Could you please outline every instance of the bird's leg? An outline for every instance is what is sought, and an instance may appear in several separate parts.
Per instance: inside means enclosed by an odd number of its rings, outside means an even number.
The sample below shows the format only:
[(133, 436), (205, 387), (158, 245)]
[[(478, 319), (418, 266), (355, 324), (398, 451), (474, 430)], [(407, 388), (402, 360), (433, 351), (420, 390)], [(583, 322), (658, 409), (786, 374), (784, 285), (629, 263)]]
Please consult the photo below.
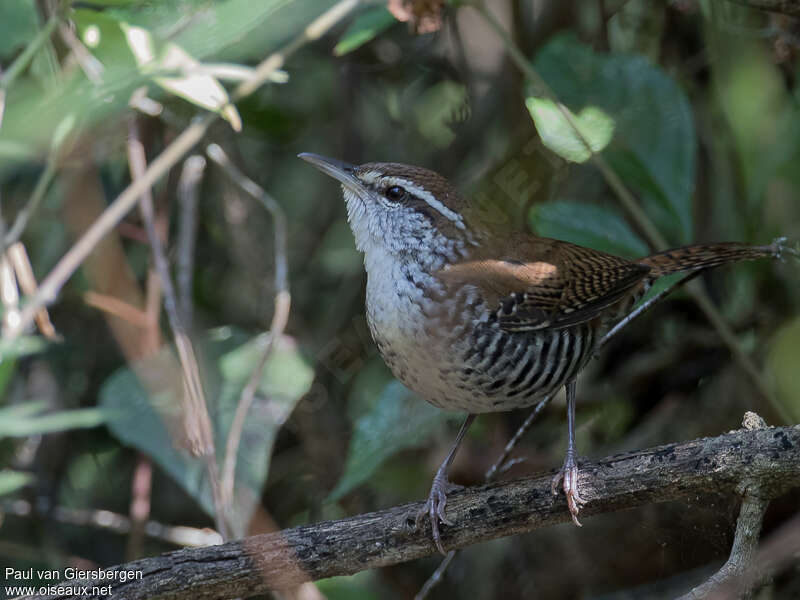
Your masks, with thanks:
[(574, 379), (566, 384), (568, 439), (568, 444), (564, 463), (558, 474), (552, 480), (552, 494), (557, 495), (560, 482), (565, 493), (569, 511), (573, 521), (577, 526), (581, 526), (577, 517), (581, 508), (586, 502), (580, 495), (578, 488), (578, 478), (579, 472), (577, 462), (577, 456), (575, 442), (575, 424), (576, 380)]
[(456, 439), (447, 456), (438, 469), (433, 481), (427, 501), (416, 517), (416, 524), (418, 528), (426, 517), (430, 520), (434, 542), (441, 553), (447, 555), (442, 545), (439, 530), (439, 523), (452, 525), (446, 518), (445, 510), (447, 501), (447, 493), (458, 487), (450, 482), (447, 477), (447, 472), (465, 435), (475, 418), (476, 414), (468, 414), (457, 435)]

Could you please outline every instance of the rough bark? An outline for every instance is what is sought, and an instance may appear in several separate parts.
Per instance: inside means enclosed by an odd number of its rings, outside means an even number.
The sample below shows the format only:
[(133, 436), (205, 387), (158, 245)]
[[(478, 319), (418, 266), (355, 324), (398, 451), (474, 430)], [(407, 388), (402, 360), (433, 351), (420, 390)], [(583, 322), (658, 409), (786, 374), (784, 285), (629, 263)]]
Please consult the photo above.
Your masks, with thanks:
[[(421, 503), (411, 503), (372, 513), (308, 525), (210, 547), (186, 549), (113, 567), (142, 572), (142, 579), (112, 583), (112, 597), (130, 599), (214, 599), (246, 597), (269, 590), (292, 587), (302, 582), (400, 563), (436, 553), (428, 527), (415, 532), (409, 518), (421, 507)], [(581, 466), (581, 493), (589, 500), (581, 518), (648, 504), (713, 494), (736, 494), (741, 481), (756, 482), (764, 498), (774, 498), (800, 483), (800, 426), (736, 431), (717, 437), (677, 443), (610, 457)], [(446, 512), (454, 525), (443, 527), (443, 542), (449, 550), (570, 520), (562, 494), (554, 498), (550, 491), (552, 474), (467, 489), (450, 495)], [(70, 594), (28, 597), (54, 599), (108, 597)], [(103, 585), (103, 582), (73, 581), (60, 584), (66, 586)]]

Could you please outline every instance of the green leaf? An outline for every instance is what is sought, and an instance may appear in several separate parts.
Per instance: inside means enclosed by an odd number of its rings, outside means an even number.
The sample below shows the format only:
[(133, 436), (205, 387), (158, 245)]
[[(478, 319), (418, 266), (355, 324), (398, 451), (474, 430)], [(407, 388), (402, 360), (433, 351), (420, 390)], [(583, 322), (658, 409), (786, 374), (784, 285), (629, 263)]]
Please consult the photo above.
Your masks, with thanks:
[(35, 3), (30, 0), (1, 0), (0, 5), (0, 59), (4, 59), (29, 42), (36, 34), (38, 29)]
[(342, 36), (332, 52), (337, 56), (342, 56), (362, 46), (396, 23), (395, 19), (385, 6), (378, 6), (365, 11), (354, 20)]
[[(594, 153), (602, 151), (612, 139), (614, 128), (614, 120), (602, 110), (594, 106), (587, 106), (576, 115), (569, 111), (581, 136), (576, 133), (575, 129), (565, 116), (556, 103), (546, 98), (527, 97), (526, 105), (534, 121), (535, 125), (544, 145), (567, 160), (579, 163), (585, 162)], [(584, 142), (588, 142), (591, 152)]]
[(451, 415), (425, 402), (397, 381), (392, 381), (384, 389), (377, 403), (371, 411), (356, 420), (343, 475), (326, 500), (331, 501), (337, 500), (365, 481), (390, 457), (402, 450), (422, 445)]
[(31, 474), (5, 469), (0, 472), (0, 496), (11, 493), (31, 483), (34, 479)]
[[(696, 154), (694, 125), (690, 105), (684, 92), (670, 77), (642, 56), (622, 54), (598, 54), (571, 35), (563, 35), (555, 38), (542, 48), (535, 57), (534, 66), (553, 90), (557, 98), (579, 116), (582, 110), (591, 107), (603, 111), (615, 124), (613, 139), (603, 152), (614, 169), (642, 200), (644, 209), (673, 244), (688, 243), (692, 238), (692, 196), (694, 191)], [(529, 96), (538, 96), (535, 86), (531, 86)]]
[[(146, 392), (134, 371), (124, 368), (115, 373), (104, 383), (100, 393), (100, 404), (113, 434), (125, 444), (137, 448), (152, 458), (210, 515), (214, 515), (214, 506), (204, 460), (190, 455), (180, 447), (178, 441), (181, 437), (181, 399), (168, 390), (159, 389)], [(277, 433), (301, 397), (310, 388), (313, 372), (300, 355), (294, 341), (284, 336), (276, 345), (265, 367), (257, 395), (246, 419), (237, 457), (233, 511), (236, 533), (243, 534), (259, 498), (268, 473), (271, 451)], [(222, 464), (228, 434), (242, 390), (258, 359), (263, 342), (263, 336), (242, 344), (244, 337), (240, 334), (218, 335), (212, 332), (200, 346), (200, 354), (209, 357), (209, 362), (202, 366), (209, 410), (214, 431), (218, 463)], [(175, 359), (165, 350), (158, 358), (135, 367), (148, 381), (169, 379), (170, 375), (162, 370), (179, 368)]]
[(227, 92), (217, 79), (201, 71), (201, 64), (175, 43), (167, 43), (162, 49), (157, 49), (152, 35), (146, 29), (122, 23), (121, 26), (137, 64), (144, 74), (153, 74), (161, 72), (180, 74), (176, 76), (154, 76), (153, 81), (167, 91), (205, 109), (219, 113), (221, 117), (228, 121), (237, 133), (242, 127), (241, 119), (236, 108), (231, 104)]
[(26, 405), (7, 407), (0, 410), (0, 437), (25, 437), (33, 435), (38, 435), (73, 429), (96, 427), (104, 423), (104, 416), (99, 409), (93, 408), (60, 411), (46, 414), (35, 414), (46, 407), (43, 403), (30, 403)]
[[(271, 351), (270, 357), (264, 368), (259, 389), (263, 394), (272, 397), (278, 396), (292, 398), (297, 398), (307, 392), (313, 380), (314, 371), (300, 354), (291, 338), (283, 336)], [(219, 363), (220, 370), (225, 380), (244, 385), (257, 365), (262, 353), (269, 338), (268, 334), (261, 334), (253, 339), (221, 357)]]
[(632, 230), (620, 214), (611, 208), (569, 201), (557, 201), (533, 206), (529, 216), (532, 228), (538, 235), (562, 240), (618, 255), (633, 258), (641, 257), (648, 254), (648, 246)]

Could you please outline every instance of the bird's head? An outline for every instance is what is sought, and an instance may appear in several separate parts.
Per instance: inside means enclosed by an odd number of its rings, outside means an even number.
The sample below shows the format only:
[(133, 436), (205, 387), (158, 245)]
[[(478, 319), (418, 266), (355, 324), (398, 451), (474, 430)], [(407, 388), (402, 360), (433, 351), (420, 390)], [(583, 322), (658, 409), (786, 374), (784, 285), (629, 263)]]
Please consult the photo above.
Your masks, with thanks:
[(311, 153), (298, 155), (341, 183), (350, 225), (355, 237), (357, 248), (368, 256), (375, 251), (401, 256), (417, 253), (428, 254), (456, 252), (473, 241), (474, 235), (465, 215), (465, 202), (457, 191), (443, 176), (424, 168), (396, 163), (369, 163), (353, 165)]

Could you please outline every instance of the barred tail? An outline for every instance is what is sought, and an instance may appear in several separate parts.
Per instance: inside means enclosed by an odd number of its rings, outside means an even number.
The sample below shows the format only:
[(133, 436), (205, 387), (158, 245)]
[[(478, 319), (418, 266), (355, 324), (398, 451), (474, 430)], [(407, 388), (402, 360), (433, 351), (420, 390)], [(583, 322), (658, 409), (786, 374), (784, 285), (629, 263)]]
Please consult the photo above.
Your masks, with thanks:
[(780, 258), (782, 253), (786, 252), (794, 254), (796, 251), (786, 246), (784, 239), (780, 239), (767, 246), (752, 246), (734, 242), (703, 245), (695, 245), (678, 248), (661, 252), (639, 260), (639, 262), (651, 268), (650, 277), (660, 277), (681, 272), (687, 272), (711, 268), (734, 262), (764, 258)]

